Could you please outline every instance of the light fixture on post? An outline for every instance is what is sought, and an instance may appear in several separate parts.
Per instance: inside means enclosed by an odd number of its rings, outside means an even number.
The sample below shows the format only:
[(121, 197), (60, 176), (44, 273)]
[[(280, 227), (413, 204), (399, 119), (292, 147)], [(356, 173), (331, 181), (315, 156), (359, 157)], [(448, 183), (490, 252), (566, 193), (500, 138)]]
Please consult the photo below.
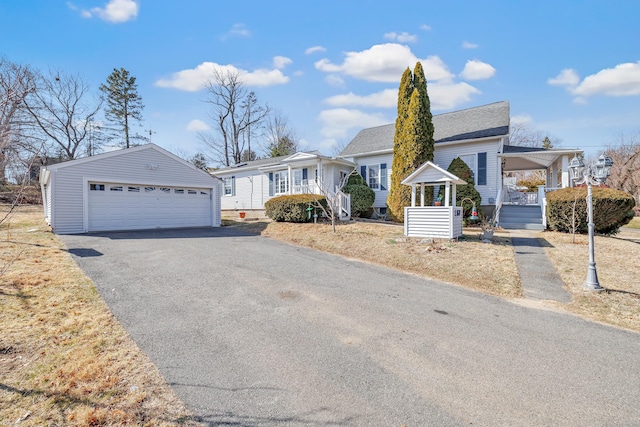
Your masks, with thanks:
[(586, 200), (587, 204), (589, 243), (589, 260), (586, 280), (584, 284), (585, 289), (593, 291), (600, 291), (605, 290), (600, 285), (598, 280), (594, 255), (594, 230), (595, 226), (593, 220), (593, 207), (592, 186), (601, 184), (609, 177), (611, 168), (613, 162), (606, 154), (601, 154), (596, 163), (591, 167), (585, 167), (584, 163), (575, 154), (569, 165), (570, 178), (577, 184), (582, 184), (586, 183), (588, 188)]

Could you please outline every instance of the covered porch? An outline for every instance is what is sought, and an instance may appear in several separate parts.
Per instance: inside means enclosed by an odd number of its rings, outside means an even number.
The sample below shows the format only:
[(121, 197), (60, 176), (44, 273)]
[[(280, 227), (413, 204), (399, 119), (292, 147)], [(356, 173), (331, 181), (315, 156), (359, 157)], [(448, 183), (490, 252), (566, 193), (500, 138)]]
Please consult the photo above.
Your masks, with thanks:
[[(499, 153), (502, 175), (502, 186), (496, 201), (496, 218), (504, 228), (521, 228), (542, 229), (546, 228), (546, 193), (557, 189), (571, 186), (568, 167), (571, 159), (574, 155), (580, 155), (583, 151), (579, 149), (548, 149), (532, 147), (523, 147), (504, 145), (503, 153)], [(528, 187), (519, 186), (516, 177), (508, 177), (513, 172), (535, 172), (540, 171), (545, 183), (532, 191)]]

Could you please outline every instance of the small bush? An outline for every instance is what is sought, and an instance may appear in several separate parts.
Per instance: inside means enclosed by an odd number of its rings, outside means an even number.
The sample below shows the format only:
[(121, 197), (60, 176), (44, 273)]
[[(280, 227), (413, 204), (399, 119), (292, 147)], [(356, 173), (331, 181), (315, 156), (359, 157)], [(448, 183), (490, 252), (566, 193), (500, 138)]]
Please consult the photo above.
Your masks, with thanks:
[(350, 201), (351, 215), (354, 217), (360, 217), (367, 213), (372, 206), (375, 200), (375, 193), (368, 185), (350, 184), (343, 187), (343, 192), (350, 194)]
[(545, 185), (546, 181), (543, 179), (523, 179), (517, 181), (517, 185), (521, 187), (526, 187), (528, 192), (537, 192), (538, 190), (538, 186)]
[(286, 222), (301, 223), (313, 221), (313, 211), (310, 218), (307, 209), (311, 206), (317, 205), (318, 202), (326, 206), (326, 200), (321, 196), (309, 194), (300, 194), (298, 195), (286, 195), (273, 198), (269, 200), (265, 203), (265, 214), (274, 221), (281, 222)]
[(368, 187), (368, 185), (365, 179), (358, 173), (354, 171), (350, 175), (346, 184), (345, 183), (345, 187), (349, 186), (358, 185), (363, 185)]
[[(547, 193), (547, 214), (549, 228), (555, 231), (570, 232), (572, 228), (571, 222), (573, 206), (575, 202), (576, 232), (584, 234), (588, 232), (588, 219), (586, 199), (588, 189), (584, 187), (574, 187), (566, 188)], [(616, 234), (620, 227), (630, 222), (634, 215), (635, 199), (626, 192), (607, 188), (593, 187), (593, 211), (595, 232), (603, 234)]]

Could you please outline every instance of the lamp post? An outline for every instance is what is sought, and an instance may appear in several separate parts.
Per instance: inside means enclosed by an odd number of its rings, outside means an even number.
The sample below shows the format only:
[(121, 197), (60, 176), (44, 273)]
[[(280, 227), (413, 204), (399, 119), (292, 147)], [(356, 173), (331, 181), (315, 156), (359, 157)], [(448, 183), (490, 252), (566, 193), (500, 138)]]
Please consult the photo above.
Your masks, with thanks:
[(608, 156), (601, 154), (596, 163), (590, 167), (585, 167), (584, 163), (575, 155), (569, 164), (570, 177), (577, 184), (581, 184), (586, 183), (588, 190), (586, 199), (588, 216), (589, 250), (589, 260), (586, 280), (584, 284), (584, 288), (591, 291), (601, 291), (605, 288), (601, 287), (598, 280), (594, 255), (594, 234), (593, 209), (592, 186), (602, 184), (610, 174), (610, 170), (613, 162)]

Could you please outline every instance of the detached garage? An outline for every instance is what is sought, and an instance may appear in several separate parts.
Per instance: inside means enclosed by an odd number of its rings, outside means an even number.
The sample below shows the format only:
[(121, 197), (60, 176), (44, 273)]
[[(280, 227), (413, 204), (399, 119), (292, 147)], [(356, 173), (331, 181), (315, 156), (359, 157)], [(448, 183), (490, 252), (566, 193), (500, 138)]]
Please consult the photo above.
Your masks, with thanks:
[(46, 220), (57, 234), (70, 234), (101, 231), (167, 228), (220, 226), (220, 181), (207, 173), (154, 144), (139, 146), (48, 166), (41, 168), (40, 179)]

